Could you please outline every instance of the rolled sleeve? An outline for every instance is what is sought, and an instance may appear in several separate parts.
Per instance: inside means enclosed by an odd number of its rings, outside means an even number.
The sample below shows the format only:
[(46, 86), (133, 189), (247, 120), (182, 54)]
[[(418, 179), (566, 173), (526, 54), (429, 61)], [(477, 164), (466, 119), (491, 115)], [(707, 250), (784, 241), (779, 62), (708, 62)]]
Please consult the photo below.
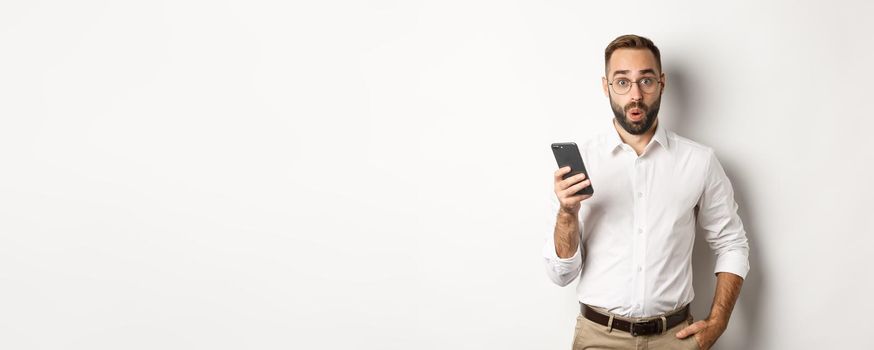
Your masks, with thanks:
[(556, 284), (563, 287), (569, 284), (578, 277), (582, 266), (582, 256), (580, 247), (571, 258), (559, 258), (555, 250), (554, 240), (550, 238), (546, 242), (543, 247), (543, 256), (545, 260), (546, 270), (548, 277)]
[(710, 150), (707, 175), (704, 186), (703, 192), (698, 204), (698, 222), (702, 229), (706, 231), (706, 240), (716, 255), (715, 273), (728, 272), (745, 278), (750, 268), (749, 263), (749, 246), (743, 224), (737, 212), (738, 206), (734, 199), (733, 188), (721, 165), (712, 150)]

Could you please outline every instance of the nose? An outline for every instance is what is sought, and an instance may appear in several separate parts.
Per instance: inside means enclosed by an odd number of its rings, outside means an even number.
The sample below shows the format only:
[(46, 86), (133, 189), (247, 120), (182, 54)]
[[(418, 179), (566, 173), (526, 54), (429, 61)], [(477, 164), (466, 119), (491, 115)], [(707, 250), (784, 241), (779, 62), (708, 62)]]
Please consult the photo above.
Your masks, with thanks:
[(631, 89), (629, 93), (630, 98), (634, 101), (638, 101), (642, 100), (643, 96), (642, 90), (640, 88), (639, 83), (632, 83)]

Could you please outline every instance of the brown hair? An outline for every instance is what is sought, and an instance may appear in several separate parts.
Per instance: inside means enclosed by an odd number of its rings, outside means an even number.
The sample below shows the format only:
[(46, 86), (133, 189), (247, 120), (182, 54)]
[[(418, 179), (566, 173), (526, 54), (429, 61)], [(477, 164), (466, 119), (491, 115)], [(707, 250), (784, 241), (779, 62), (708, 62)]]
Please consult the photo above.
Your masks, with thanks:
[(620, 36), (613, 40), (607, 47), (605, 51), (605, 72), (609, 67), (609, 61), (614, 51), (621, 48), (642, 49), (649, 49), (654, 55), (659, 72), (662, 71), (661, 66), (660, 51), (650, 39), (637, 35), (629, 34)]

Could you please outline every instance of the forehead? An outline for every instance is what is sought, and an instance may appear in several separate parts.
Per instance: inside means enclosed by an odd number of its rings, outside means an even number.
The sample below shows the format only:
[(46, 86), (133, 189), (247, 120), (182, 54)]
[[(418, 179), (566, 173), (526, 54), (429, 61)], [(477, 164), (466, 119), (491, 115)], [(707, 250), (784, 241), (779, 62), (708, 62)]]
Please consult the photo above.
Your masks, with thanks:
[(608, 69), (608, 74), (612, 75), (617, 71), (624, 70), (629, 71), (632, 75), (642, 70), (650, 69), (658, 73), (658, 69), (655, 57), (651, 51), (647, 49), (636, 49), (622, 48), (614, 51), (610, 58)]

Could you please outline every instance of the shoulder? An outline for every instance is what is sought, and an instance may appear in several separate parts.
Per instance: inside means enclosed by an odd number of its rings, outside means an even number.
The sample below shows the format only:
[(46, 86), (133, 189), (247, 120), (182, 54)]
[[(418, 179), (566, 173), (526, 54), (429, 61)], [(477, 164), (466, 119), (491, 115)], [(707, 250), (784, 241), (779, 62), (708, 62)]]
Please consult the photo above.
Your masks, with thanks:
[(695, 141), (679, 135), (671, 131), (667, 131), (666, 135), (671, 148), (672, 146), (679, 154), (703, 160), (708, 160), (716, 155), (713, 148)]
[(610, 134), (607, 132), (602, 132), (590, 137), (581, 142), (578, 146), (580, 151), (583, 155), (599, 152), (605, 148), (610, 140)]

